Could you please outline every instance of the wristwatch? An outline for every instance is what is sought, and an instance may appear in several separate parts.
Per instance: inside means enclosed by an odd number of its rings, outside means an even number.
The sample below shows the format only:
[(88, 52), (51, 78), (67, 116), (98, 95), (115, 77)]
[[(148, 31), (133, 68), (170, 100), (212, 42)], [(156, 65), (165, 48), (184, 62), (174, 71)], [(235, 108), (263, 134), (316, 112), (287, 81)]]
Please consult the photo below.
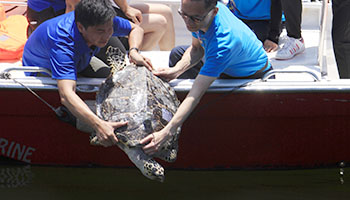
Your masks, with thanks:
[(135, 47), (133, 47), (129, 49), (129, 55), (132, 50), (136, 50), (137, 52), (141, 51), (137, 48)]

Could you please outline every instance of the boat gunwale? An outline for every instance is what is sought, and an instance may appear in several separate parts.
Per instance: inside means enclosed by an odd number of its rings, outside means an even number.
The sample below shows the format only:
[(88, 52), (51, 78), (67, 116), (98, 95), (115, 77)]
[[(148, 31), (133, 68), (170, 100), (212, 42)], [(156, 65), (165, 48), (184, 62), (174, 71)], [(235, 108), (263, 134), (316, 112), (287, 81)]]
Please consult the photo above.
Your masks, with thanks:
[[(326, 80), (316, 81), (294, 81), (272, 80), (263, 81), (260, 79), (219, 79), (214, 81), (207, 91), (211, 93), (231, 92), (257, 92), (261, 93), (274, 92), (306, 92), (310, 93), (315, 92), (337, 92), (346, 93), (350, 92), (350, 80), (344, 79), (334, 80), (330, 81)], [(57, 90), (57, 86), (56, 81), (49, 77), (22, 77), (14, 79), (19, 82), (32, 89), (37, 90)], [(100, 85), (105, 79), (103, 78), (79, 78), (77, 82), (77, 91), (86, 93), (93, 92), (97, 92)], [(195, 79), (176, 79), (170, 82), (170, 86), (177, 92), (189, 92)], [(0, 79), (0, 90), (7, 89), (25, 89), (23, 86), (10, 79)]]

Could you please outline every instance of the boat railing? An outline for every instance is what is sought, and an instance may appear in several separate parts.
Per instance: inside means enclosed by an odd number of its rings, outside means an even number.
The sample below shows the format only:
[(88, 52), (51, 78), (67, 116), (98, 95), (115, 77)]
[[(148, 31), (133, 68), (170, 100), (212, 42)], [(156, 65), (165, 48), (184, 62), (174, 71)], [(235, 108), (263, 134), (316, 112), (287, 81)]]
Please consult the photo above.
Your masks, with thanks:
[(326, 48), (325, 47), (326, 43), (325, 42), (326, 38), (326, 34), (328, 10), (328, 0), (323, 0), (322, 3), (321, 15), (320, 22), (320, 35), (319, 39), (318, 56), (318, 62), (320, 67), (321, 73), (322, 76), (326, 76), (328, 73), (326, 62), (326, 57), (325, 52), (324, 52)]
[[(33, 66), (27, 67), (29, 66), (23, 66), (19, 67), (10, 67), (6, 68), (0, 72), (0, 79), (9, 80), (11, 80), (20, 85), (26, 88), (31, 87), (39, 82), (45, 85), (50, 85), (54, 87), (56, 89), (57, 85), (56, 81), (48, 81), (45, 79), (49, 78), (51, 79), (48, 80), (53, 80), (49, 77), (53, 76), (52, 75), (51, 71), (47, 69), (42, 67)], [(99, 90), (99, 86), (102, 81), (102, 79), (95, 78), (94, 81), (89, 80), (88, 83), (85, 79), (82, 81), (78, 81), (76, 88), (77, 92), (89, 93), (93, 93), (98, 91)], [(20, 75), (18, 76), (14, 74), (17, 72), (21, 74), (27, 72), (42, 73), (48, 75), (44, 77), (36, 77), (34, 81), (32, 78), (34, 77), (27, 77), (24, 75)], [(16, 76), (11, 76), (14, 75)]]
[(294, 70), (272, 70), (268, 72), (262, 77), (262, 81), (266, 81), (271, 77), (277, 74), (283, 74), (281, 73), (288, 74), (286, 73), (291, 74), (306, 74), (310, 75), (313, 79), (315, 81), (321, 81), (319, 77), (320, 76), (317, 76), (314, 72), (310, 71)]
[(30, 72), (41, 73), (45, 73), (51, 76), (52, 75), (51, 71), (47, 69), (42, 67), (32, 66), (20, 66), (16, 67), (9, 67), (0, 72), (0, 78), (10, 79), (11, 77), (11, 72), (15, 71), (24, 72)]

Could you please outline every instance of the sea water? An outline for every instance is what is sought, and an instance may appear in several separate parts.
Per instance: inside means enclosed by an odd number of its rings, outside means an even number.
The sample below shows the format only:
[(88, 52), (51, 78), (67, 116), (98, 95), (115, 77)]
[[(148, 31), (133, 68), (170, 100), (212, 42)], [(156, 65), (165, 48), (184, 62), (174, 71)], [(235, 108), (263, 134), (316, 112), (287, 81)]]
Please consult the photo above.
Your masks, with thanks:
[(177, 199), (235, 199), (242, 200), (246, 199), (291, 200), (350, 200), (350, 168), (311, 169), (297, 170), (229, 170), (214, 171), (202, 170), (177, 170), (167, 169), (165, 183), (160, 183), (147, 179), (135, 168), (107, 168), (97, 167), (91, 168), (69, 167), (56, 167), (21, 165), (8, 165), (0, 164), (0, 200), (27, 200), (31, 199), (36, 200), (42, 199), (49, 200), (92, 199), (96, 200), (105, 199)]

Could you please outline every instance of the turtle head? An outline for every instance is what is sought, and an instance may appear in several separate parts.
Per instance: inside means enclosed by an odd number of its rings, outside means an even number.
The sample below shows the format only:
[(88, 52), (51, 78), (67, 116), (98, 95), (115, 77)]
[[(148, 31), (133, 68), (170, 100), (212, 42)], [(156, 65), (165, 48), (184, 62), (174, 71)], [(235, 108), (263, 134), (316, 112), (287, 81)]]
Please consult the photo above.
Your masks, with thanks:
[(125, 55), (119, 48), (110, 46), (107, 49), (106, 53), (107, 57), (107, 61), (109, 65), (111, 67), (111, 71), (112, 75), (115, 71), (119, 71), (125, 68), (127, 64), (126, 62)]
[(148, 161), (144, 163), (144, 167), (143, 171), (144, 175), (153, 180), (159, 181), (160, 182), (164, 182), (165, 177), (164, 172), (164, 168), (158, 163), (152, 159), (149, 159)]

